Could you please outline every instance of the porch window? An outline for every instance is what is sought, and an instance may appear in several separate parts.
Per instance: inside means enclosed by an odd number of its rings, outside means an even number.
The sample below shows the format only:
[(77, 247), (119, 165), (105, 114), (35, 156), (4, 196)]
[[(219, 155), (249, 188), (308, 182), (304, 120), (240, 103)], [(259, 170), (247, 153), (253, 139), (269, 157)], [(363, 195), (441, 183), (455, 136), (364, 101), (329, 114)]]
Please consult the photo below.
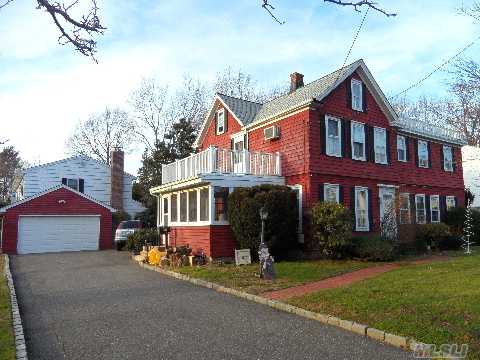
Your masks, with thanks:
[(358, 80), (352, 78), (351, 83), (352, 104), (352, 109), (358, 111), (363, 111), (363, 105), (362, 82)]
[(439, 195), (431, 195), (430, 198), (430, 208), (431, 222), (433, 223), (440, 222), (440, 210)]
[(355, 200), (356, 204), (355, 208), (356, 226), (356, 231), (369, 231), (369, 224), (368, 201), (368, 189), (361, 187), (355, 187)]
[(326, 120), (327, 137), (326, 138), (326, 155), (341, 157), (341, 136), (340, 138), (341, 130), (341, 120), (331, 117), (327, 117)]
[(406, 162), (407, 160), (406, 154), (407, 154), (406, 144), (406, 140), (404, 136), (398, 135), (397, 136), (397, 160), (399, 161)]
[(187, 222), (187, 194), (186, 192), (182, 192), (181, 194), (180, 192), (180, 222)]
[(171, 196), (170, 207), (171, 211), (170, 212), (171, 222), (177, 222), (178, 220), (178, 200), (177, 194), (172, 194)]
[(425, 224), (426, 222), (426, 212), (425, 199), (425, 195), (423, 194), (418, 194), (416, 195), (415, 195), (416, 215), (416, 222), (419, 224)]
[(429, 166), (429, 161), (428, 144), (427, 142), (422, 140), (418, 140), (418, 166), (424, 168), (428, 168)]
[(399, 206), (400, 220), (400, 224), (408, 224), (411, 222), (410, 217), (410, 198), (409, 193), (401, 193), (399, 196)]
[(453, 159), (452, 148), (449, 146), (445, 146), (444, 144), (443, 149), (443, 157), (444, 161), (443, 166), (445, 171), (453, 172)]
[(446, 207), (447, 211), (451, 210), (451, 209), (455, 208), (456, 204), (455, 197), (453, 196), (446, 196)]
[(188, 215), (189, 213), (188, 220), (190, 222), (196, 222), (197, 220), (197, 190), (193, 190), (188, 192), (188, 202), (189, 208)]
[(339, 202), (339, 185), (335, 184), (324, 184), (324, 198), (326, 202), (340, 203)]
[(352, 159), (366, 161), (365, 152), (365, 136), (364, 123), (352, 122), (351, 124), (352, 142), (351, 147), (352, 145)]
[(224, 187), (214, 187), (214, 195), (215, 217), (215, 221), (226, 221), (228, 220), (227, 213), (227, 203), (229, 191), (229, 189)]
[(386, 129), (382, 128), (379, 128), (375, 127), (374, 130), (374, 138), (375, 158), (375, 162), (381, 164), (387, 164), (387, 147), (386, 142), (387, 144), (387, 138)]
[(166, 226), (168, 225), (168, 209), (169, 211), (168, 197), (164, 197), (163, 200), (163, 225)]
[(204, 188), (200, 190), (200, 221), (208, 221), (209, 219), (209, 190), (208, 188)]

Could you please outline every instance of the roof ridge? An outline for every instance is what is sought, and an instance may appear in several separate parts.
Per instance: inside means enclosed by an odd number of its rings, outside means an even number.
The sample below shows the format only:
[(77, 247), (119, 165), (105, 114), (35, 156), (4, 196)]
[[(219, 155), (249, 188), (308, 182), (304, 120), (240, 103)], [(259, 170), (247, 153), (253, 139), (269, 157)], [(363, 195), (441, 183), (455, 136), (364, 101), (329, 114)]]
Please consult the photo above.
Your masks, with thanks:
[(241, 98), (236, 96), (233, 96), (218, 92), (215, 93), (218, 95), (220, 95), (243, 101), (252, 103), (260, 105), (263, 105), (263, 103), (258, 102)]

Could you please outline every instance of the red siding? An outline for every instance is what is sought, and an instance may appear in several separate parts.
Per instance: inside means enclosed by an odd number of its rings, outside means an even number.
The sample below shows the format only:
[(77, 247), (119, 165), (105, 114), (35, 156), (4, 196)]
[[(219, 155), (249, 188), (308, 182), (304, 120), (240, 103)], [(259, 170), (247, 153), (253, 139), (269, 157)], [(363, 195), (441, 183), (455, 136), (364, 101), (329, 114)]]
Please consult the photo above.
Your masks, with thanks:
[(170, 246), (190, 246), (194, 253), (204, 252), (208, 256), (215, 258), (224, 257), (233, 257), (235, 248), (233, 234), (229, 225), (220, 226), (208, 226), (195, 226), (173, 227), (170, 234)]
[[(112, 218), (110, 210), (70, 191), (63, 188), (56, 190), (7, 210), (3, 218), (3, 251), (6, 253), (15, 254), (17, 249), (18, 227), (19, 215), (100, 215), (100, 230), (99, 249), (107, 249), (112, 247)], [(65, 204), (59, 204), (59, 200), (64, 200)]]
[[(241, 126), (234, 116), (225, 109), (225, 112), (227, 124), (227, 130), (224, 134), (218, 135), (216, 133), (216, 128), (214, 119), (211, 121), (201, 145), (199, 146), (199, 150), (203, 150), (207, 148), (212, 145), (222, 148), (227, 149), (231, 149), (231, 135), (237, 133), (241, 131)], [(215, 105), (216, 110), (224, 108), (220, 101), (217, 101)]]

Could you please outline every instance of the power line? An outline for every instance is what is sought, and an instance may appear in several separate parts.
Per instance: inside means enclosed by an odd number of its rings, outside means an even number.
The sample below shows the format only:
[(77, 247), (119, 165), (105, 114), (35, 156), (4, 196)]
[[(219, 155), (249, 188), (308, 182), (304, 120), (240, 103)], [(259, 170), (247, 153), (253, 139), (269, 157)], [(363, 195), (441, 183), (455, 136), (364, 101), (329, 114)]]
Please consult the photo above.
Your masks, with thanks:
[(424, 77), (415, 83), (403, 90), (397, 94), (389, 98), (390, 100), (396, 98), (401, 95), (420, 85), (422, 83), (429, 78), (439, 70), (466, 51), (467, 50), (475, 44), (480, 38), (480, 36), (476, 38), (466, 46), (454, 55), (437, 67)]
[[(345, 58), (343, 64), (340, 69), (342, 69), (345, 67), (346, 63), (347, 62), (352, 50), (355, 43), (363, 26), (367, 15), (369, 11), (370, 7), (367, 7), (361, 22), (357, 30), (349, 49)], [(340, 77), (341, 72), (340, 71), (334, 83), (336, 83)]]

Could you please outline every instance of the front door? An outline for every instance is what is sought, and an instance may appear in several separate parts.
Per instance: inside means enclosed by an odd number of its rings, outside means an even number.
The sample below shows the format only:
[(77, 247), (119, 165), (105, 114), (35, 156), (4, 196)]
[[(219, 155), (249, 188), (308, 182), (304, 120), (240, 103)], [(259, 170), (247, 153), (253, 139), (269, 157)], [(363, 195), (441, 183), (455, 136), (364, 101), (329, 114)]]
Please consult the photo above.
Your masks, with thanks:
[(232, 139), (233, 160), (233, 169), (234, 173), (246, 173), (247, 171), (246, 167), (247, 161), (246, 157), (247, 157), (245, 150), (246, 148), (245, 139), (245, 135), (242, 133), (234, 136)]
[(396, 216), (395, 197), (396, 192), (394, 187), (380, 187), (379, 191), (380, 219), (381, 231), (386, 233), (384, 235), (392, 235), (396, 234), (397, 228)]

